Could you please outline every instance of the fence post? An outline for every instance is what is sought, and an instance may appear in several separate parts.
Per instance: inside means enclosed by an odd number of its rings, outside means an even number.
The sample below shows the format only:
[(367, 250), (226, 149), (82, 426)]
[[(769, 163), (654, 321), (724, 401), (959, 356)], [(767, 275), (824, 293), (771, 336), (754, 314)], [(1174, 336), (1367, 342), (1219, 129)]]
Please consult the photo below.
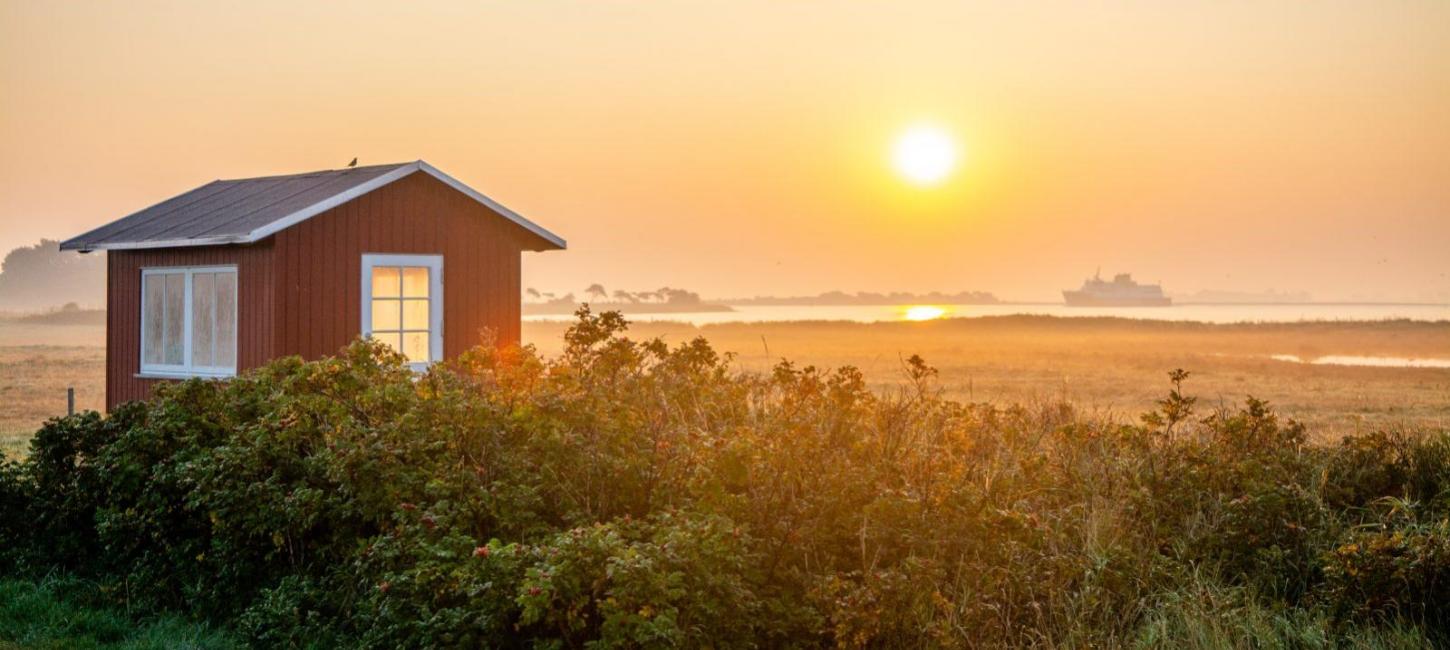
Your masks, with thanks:
[(75, 414), (75, 392), (74, 387), (67, 387), (67, 415), (70, 416)]

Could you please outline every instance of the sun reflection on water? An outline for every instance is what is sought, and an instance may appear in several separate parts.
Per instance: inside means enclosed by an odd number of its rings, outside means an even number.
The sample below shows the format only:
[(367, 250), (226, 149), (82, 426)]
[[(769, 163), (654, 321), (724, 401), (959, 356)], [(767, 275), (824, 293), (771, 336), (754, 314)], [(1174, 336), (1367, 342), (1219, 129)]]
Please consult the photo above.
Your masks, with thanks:
[(904, 318), (909, 321), (925, 321), (940, 318), (946, 314), (946, 310), (940, 307), (925, 305), (907, 307), (904, 313)]

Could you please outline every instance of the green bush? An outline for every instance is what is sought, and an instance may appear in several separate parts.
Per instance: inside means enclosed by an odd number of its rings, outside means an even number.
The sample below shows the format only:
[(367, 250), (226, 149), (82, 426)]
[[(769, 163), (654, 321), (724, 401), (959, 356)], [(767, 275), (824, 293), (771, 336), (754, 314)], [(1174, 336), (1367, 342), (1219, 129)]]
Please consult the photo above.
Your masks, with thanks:
[(1426, 505), (1436, 513), (1450, 513), (1450, 435), (1418, 435), (1400, 431), (1378, 431), (1343, 439), (1328, 463), (1325, 485), (1325, 500), (1332, 507), (1347, 509), (1370, 507), (1374, 502), (1386, 498), (1402, 498)]
[[(150, 402), (50, 421), (36, 436), (26, 461), (0, 466), (0, 562), (33, 575), (59, 568), (94, 582), (103, 598), (136, 611), (170, 611), (227, 625), (256, 645), (300, 647), (549, 647), (716, 646), (959, 647), (985, 645), (1120, 645), (1179, 638), (1189, 626), (1230, 622), (1185, 608), (1209, 584), (1262, 626), (1303, 625), (1302, 634), (1349, 638), (1385, 627), (1396, 638), (1440, 638), (1446, 506), (1450, 455), (1445, 433), (1352, 439), (1336, 446), (1308, 445), (1303, 426), (1280, 420), (1263, 401), (1199, 417), (1180, 370), (1160, 408), (1133, 425), (1081, 416), (1067, 404), (961, 404), (942, 398), (932, 367), (912, 356), (899, 390), (874, 394), (856, 369), (826, 370), (783, 362), (765, 376), (739, 372), (701, 339), (677, 345), (628, 339), (619, 314), (582, 312), (558, 359), (542, 359), (530, 348), (483, 346), (419, 376), (383, 347), (359, 341), (336, 357), (310, 362), (285, 358), (226, 382), (190, 381), (164, 386)], [(1257, 627), (1224, 633), (1241, 640)]]
[(1336, 616), (1353, 620), (1385, 621), (1406, 620), (1425, 622), (1440, 630), (1450, 621), (1450, 523), (1443, 520), (1431, 525), (1408, 525), (1392, 530), (1354, 532), (1339, 546), (1327, 554), (1325, 565), (1326, 579), (1320, 592)]

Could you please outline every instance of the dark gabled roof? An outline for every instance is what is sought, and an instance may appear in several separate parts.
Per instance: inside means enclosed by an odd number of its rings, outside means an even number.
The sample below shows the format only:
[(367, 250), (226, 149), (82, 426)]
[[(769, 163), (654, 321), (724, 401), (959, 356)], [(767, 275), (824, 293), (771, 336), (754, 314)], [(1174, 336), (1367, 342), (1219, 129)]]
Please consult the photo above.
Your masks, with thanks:
[(61, 243), (61, 250), (89, 250), (159, 248), (252, 243), (415, 172), (427, 173), (542, 238), (550, 248), (564, 249), (566, 241), (420, 160), (414, 162), (245, 179), (214, 181)]

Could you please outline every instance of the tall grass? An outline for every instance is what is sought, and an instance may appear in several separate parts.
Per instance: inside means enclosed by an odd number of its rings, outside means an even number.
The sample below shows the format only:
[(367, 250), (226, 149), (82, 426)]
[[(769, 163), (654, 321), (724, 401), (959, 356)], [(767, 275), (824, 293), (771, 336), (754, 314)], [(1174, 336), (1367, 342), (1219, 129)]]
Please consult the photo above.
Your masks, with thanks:
[(94, 586), (80, 580), (49, 576), (34, 580), (0, 580), (0, 647), (72, 649), (158, 650), (201, 649), (221, 649), (241, 647), (237, 640), (210, 626), (186, 621), (180, 617), (167, 615), (132, 618), (109, 603), (98, 602)]

